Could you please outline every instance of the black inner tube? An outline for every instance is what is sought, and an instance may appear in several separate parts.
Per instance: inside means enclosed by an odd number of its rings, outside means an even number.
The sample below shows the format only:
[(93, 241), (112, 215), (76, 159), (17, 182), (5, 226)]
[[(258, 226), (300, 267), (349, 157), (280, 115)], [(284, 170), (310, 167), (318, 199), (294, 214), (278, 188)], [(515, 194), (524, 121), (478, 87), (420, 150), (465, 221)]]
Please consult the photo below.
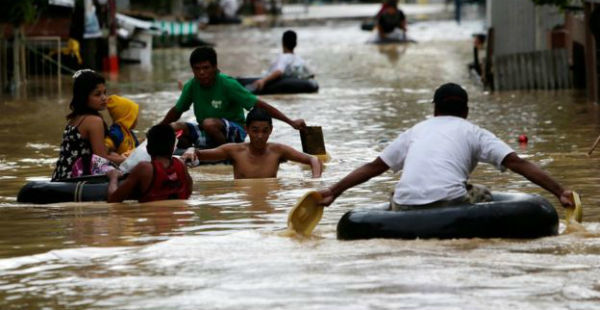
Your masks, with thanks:
[(494, 201), (485, 203), (469, 204), (420, 210), (400, 211), (393, 211), (387, 210), (387, 205), (369, 209), (359, 209), (347, 212), (340, 220), (337, 227), (337, 238), (343, 240), (348, 240), (378, 238), (397, 238), (401, 239), (434, 238), (444, 239), (452, 238), (534, 238), (558, 234), (558, 216), (553, 206), (541, 196), (515, 193), (502, 193), (494, 192), (493, 197)]

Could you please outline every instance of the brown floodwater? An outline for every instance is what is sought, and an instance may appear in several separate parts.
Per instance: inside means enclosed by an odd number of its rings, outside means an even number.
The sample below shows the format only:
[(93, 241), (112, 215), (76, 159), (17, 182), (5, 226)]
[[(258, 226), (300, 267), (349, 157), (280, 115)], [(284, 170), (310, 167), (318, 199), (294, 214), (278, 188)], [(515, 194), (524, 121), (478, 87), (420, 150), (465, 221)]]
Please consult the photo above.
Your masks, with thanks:
[[(364, 44), (370, 37), (353, 22), (297, 28), (299, 43), (296, 52), (311, 63), (321, 87), (317, 94), (263, 96), (265, 100), (293, 118), (304, 118), (309, 125), (322, 126), (330, 159), (321, 179), (310, 179), (310, 170), (294, 163), (282, 163), (277, 179), (234, 181), (230, 166), (204, 166), (190, 170), (195, 184), (190, 200), (142, 204), (68, 203), (45, 205), (26, 205), (15, 202), (20, 187), (30, 180), (48, 180), (55, 163), (71, 90), (70, 78), (65, 76), (60, 90), (54, 81), (38, 83), (32, 80), (23, 91), (0, 99), (0, 309), (455, 309), (597, 309), (600, 298), (600, 218), (599, 203), (600, 150), (589, 158), (586, 153), (600, 132), (599, 107), (586, 101), (583, 90), (485, 92), (467, 74), (466, 65), (471, 59), (470, 33), (480, 31), (481, 23), (422, 22), (411, 25), (410, 33), (420, 43), (382, 46)], [(495, 133), (521, 155), (539, 165), (567, 187), (580, 192), (584, 207), (584, 227), (572, 233), (532, 240), (482, 239), (432, 240), (373, 240), (342, 242), (335, 238), (336, 223), (345, 211), (358, 207), (369, 207), (386, 201), (400, 175), (388, 172), (346, 192), (325, 212), (311, 239), (281, 237), (289, 210), (306, 191), (330, 185), (358, 166), (373, 159), (399, 132), (432, 115), (431, 98), (436, 87), (448, 80), (462, 84), (470, 94), (470, 120)], [(109, 77), (108, 92), (132, 98), (141, 105), (138, 136), (161, 119), (178, 98), (177, 81), (192, 77), (187, 61), (191, 49), (155, 49), (151, 68), (125, 64), (117, 77)], [(204, 38), (217, 43), (220, 70), (235, 77), (260, 74), (280, 50), (279, 41), (284, 28), (253, 29), (225, 27), (212, 29)], [(561, 218), (565, 215), (554, 197), (513, 172), (499, 172), (489, 165), (480, 164), (471, 179), (499, 191), (518, 191), (543, 195), (556, 206)], [(271, 139), (301, 149), (298, 132), (277, 120)], [(526, 133), (530, 142), (520, 146), (517, 137)], [(190, 111), (183, 118), (193, 118)]]

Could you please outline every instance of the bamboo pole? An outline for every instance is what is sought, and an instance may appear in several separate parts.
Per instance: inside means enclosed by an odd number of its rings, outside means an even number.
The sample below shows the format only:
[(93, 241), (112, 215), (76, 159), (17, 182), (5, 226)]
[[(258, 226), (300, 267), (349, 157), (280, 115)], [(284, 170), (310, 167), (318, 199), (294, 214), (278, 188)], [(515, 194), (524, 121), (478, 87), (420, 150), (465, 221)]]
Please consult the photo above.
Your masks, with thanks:
[(600, 136), (598, 136), (590, 150), (588, 152), (588, 156), (591, 156), (592, 153), (597, 146), (600, 142)]

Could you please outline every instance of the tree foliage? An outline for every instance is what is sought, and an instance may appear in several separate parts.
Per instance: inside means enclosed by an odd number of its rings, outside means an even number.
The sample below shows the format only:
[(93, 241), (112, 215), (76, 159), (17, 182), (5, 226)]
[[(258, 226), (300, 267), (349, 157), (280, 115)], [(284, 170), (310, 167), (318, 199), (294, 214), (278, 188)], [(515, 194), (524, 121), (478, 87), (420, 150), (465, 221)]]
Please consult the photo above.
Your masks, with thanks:
[(1, 0), (0, 3), (0, 21), (11, 23), (16, 26), (34, 22), (39, 14), (48, 6), (48, 0)]

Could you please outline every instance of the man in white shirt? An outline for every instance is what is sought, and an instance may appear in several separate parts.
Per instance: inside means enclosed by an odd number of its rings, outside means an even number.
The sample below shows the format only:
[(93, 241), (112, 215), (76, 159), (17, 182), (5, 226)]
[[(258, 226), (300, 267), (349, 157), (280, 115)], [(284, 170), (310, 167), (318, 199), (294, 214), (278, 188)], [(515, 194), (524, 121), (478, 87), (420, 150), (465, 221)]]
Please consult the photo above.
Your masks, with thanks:
[(468, 94), (458, 84), (448, 83), (439, 87), (434, 94), (434, 117), (419, 123), (401, 134), (373, 161), (358, 168), (330, 187), (319, 191), (323, 198), (320, 204), (328, 206), (347, 189), (381, 174), (391, 168), (395, 172), (402, 170), (402, 175), (396, 186), (390, 208), (398, 210), (443, 206), (468, 202), (480, 202), (470, 198), (467, 183), (468, 177), (479, 161), (489, 163), (500, 169), (507, 168), (521, 175), (555, 195), (564, 207), (573, 207), (571, 191), (565, 189), (540, 168), (528, 161), (519, 157), (511, 148), (490, 132), (475, 125), (466, 120), (468, 113)]
[(306, 79), (314, 77), (314, 74), (310, 71), (301, 57), (293, 53), (297, 43), (297, 36), (295, 32), (291, 30), (284, 31), (282, 38), (282, 42), (283, 52), (271, 66), (265, 76), (255, 81), (252, 85), (254, 90), (261, 90), (270, 82), (286, 77), (292, 77), (302, 79)]

